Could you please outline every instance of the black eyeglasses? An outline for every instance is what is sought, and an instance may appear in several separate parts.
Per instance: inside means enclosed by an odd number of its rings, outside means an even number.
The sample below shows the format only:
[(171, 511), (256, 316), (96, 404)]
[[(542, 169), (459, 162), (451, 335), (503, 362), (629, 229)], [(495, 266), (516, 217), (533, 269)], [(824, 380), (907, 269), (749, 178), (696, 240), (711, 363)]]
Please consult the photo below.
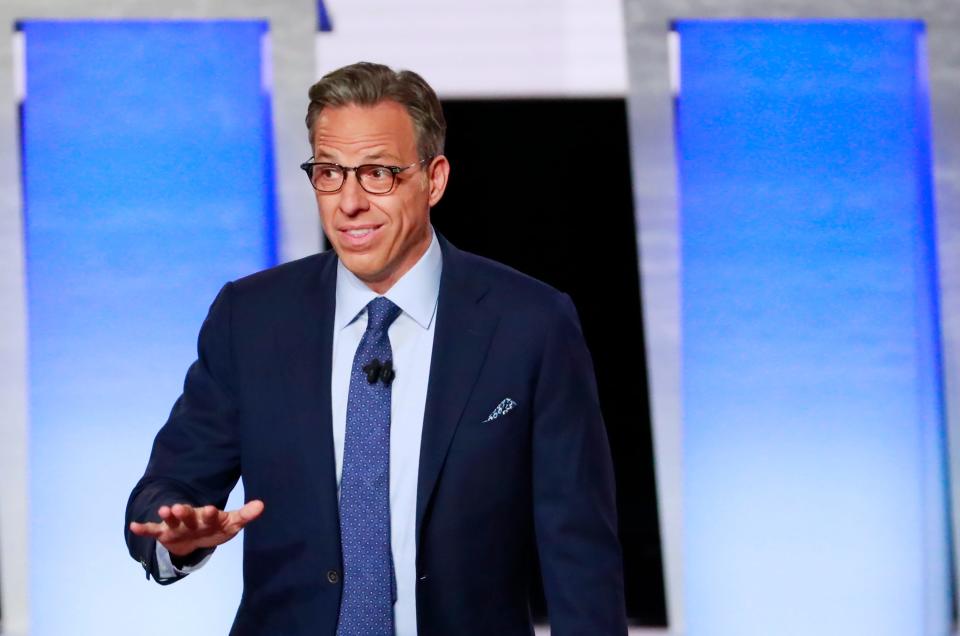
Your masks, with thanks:
[(403, 167), (374, 164), (366, 164), (353, 167), (344, 166), (335, 163), (307, 161), (299, 166), (305, 171), (312, 185), (317, 191), (325, 193), (336, 193), (342, 188), (348, 172), (355, 172), (359, 184), (363, 190), (371, 194), (385, 194), (390, 192), (394, 187), (398, 174), (413, 167), (430, 161), (432, 157)]

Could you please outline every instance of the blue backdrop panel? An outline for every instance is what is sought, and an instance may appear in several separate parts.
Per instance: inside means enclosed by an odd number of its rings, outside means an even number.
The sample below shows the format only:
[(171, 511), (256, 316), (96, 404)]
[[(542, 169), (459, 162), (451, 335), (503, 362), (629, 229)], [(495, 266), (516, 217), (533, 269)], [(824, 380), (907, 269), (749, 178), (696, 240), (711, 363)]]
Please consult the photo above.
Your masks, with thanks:
[(681, 90), (677, 104), (677, 139), (681, 197), (683, 350), (685, 599), (688, 631), (691, 635), (939, 635), (949, 631), (948, 557), (928, 107), (923, 24), (907, 21), (685, 21), (677, 24), (681, 45)]
[(31, 635), (40, 636), (71, 634), (168, 634), (179, 626), (193, 633), (226, 633), (239, 599), (241, 587), (239, 540), (220, 550), (205, 571), (165, 589), (145, 581), (141, 567), (127, 556), (121, 533), (126, 496), (144, 469), (152, 440), (179, 392), (185, 370), (195, 356), (196, 335), (210, 302), (224, 281), (275, 264), (273, 181), (269, 95), (262, 82), (264, 22), (26, 22), (20, 26), (26, 36), (27, 94), (22, 109), (22, 129), (29, 320), (30, 436), (30, 515)]

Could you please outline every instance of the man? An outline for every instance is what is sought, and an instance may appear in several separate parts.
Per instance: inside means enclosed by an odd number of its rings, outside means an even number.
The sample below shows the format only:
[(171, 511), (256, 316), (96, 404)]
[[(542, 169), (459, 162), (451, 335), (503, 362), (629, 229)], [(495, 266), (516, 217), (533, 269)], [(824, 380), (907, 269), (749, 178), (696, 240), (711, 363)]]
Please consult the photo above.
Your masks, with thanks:
[[(200, 567), (213, 549), (244, 529), (244, 592), (231, 635), (530, 635), (528, 591), (533, 549), (539, 557), (553, 634), (626, 634), (610, 457), (590, 359), (569, 297), (504, 266), (458, 250), (431, 229), (430, 210), (443, 196), (450, 169), (443, 152), (445, 124), (437, 96), (418, 74), (361, 62), (332, 72), (311, 88), (307, 122), (314, 157), (303, 165), (315, 189), (324, 232), (334, 249), (227, 284), (214, 302), (199, 336), (198, 359), (188, 371), (183, 393), (155, 441), (148, 468), (128, 500), (126, 537), (130, 552), (160, 584), (175, 581)], [(223, 511), (229, 492), (241, 476), (248, 501), (240, 510)]]

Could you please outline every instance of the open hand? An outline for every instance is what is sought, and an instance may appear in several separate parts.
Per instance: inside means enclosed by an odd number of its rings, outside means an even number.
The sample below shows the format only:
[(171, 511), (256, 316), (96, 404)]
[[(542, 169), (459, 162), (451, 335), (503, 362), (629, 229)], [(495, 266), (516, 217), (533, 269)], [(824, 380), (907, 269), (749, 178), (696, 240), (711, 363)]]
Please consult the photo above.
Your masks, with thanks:
[(230, 540), (246, 525), (260, 516), (265, 508), (261, 500), (252, 500), (239, 509), (230, 512), (222, 511), (211, 505), (196, 507), (185, 504), (175, 504), (171, 506), (160, 506), (158, 513), (162, 521), (145, 523), (131, 522), (130, 527), (131, 532), (139, 536), (155, 537), (172, 555), (185, 556), (200, 548), (208, 548), (220, 545)]

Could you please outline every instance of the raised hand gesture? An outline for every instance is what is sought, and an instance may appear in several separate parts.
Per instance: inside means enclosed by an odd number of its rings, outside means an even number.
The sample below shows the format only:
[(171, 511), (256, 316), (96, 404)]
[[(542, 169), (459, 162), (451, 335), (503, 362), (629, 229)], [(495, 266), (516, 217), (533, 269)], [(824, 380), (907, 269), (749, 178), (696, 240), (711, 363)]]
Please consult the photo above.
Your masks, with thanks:
[(232, 511), (222, 511), (212, 505), (197, 507), (185, 504), (175, 504), (171, 506), (160, 506), (158, 513), (162, 521), (145, 523), (131, 522), (129, 528), (134, 535), (154, 537), (173, 555), (183, 557), (200, 548), (208, 548), (218, 546), (232, 539), (243, 527), (260, 516), (265, 508), (261, 500), (252, 500), (239, 509)]

